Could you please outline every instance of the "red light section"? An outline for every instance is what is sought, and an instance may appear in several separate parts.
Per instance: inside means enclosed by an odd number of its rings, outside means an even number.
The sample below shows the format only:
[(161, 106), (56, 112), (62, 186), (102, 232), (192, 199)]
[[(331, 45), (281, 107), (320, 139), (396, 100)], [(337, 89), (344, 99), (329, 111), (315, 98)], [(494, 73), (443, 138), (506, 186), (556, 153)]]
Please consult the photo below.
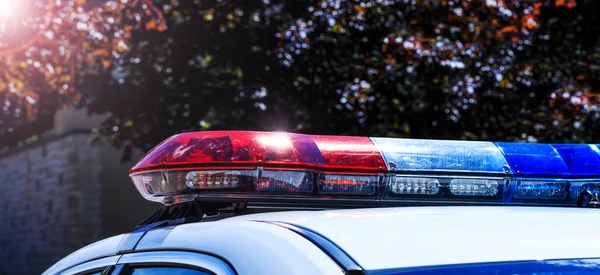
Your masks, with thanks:
[(149, 152), (131, 169), (130, 173), (175, 168), (189, 169), (216, 168), (214, 167), (227, 168), (254, 167), (259, 166), (283, 168), (304, 168), (324, 170), (344, 170), (354, 172), (382, 172), (386, 170), (382, 158), (369, 138), (361, 137), (316, 136), (288, 133), (268, 132), (230, 131), (212, 131), (208, 132), (193, 132), (176, 135), (164, 141)]
[(384, 162), (380, 154), (371, 140), (367, 137), (337, 136), (312, 136), (325, 160), (328, 169), (335, 170), (359, 170), (374, 172), (387, 170)]

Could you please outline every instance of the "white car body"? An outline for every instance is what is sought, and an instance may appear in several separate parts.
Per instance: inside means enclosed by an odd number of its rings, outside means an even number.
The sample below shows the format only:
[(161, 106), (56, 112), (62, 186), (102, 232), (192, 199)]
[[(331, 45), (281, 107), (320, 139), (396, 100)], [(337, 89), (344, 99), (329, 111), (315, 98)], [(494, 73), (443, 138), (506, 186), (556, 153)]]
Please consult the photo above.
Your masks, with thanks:
[(408, 207), (313, 211), (296, 211), (243, 215), (215, 221), (200, 222), (156, 228), (149, 231), (140, 239), (134, 249), (123, 252), (123, 246), (130, 234), (121, 235), (103, 240), (74, 252), (47, 270), (44, 274), (76, 274), (88, 268), (132, 262), (159, 262), (164, 263), (179, 262), (194, 265), (193, 253), (198, 254), (207, 269), (211, 269), (217, 274), (345, 274), (339, 264), (329, 255), (308, 239), (277, 223), (282, 223), (307, 229), (325, 238), (342, 250), (365, 271), (371, 271), (462, 264), (523, 261), (530, 260), (600, 258), (600, 239), (598, 235), (600, 224), (600, 212), (595, 209), (540, 207), (466, 207)]

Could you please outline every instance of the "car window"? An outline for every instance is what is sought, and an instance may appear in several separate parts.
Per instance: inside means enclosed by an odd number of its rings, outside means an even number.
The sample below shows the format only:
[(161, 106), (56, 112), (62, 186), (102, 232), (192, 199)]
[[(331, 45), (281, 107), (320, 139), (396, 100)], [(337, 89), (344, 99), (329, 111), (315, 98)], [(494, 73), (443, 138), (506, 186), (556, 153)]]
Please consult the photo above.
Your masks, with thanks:
[(209, 275), (209, 273), (204, 272), (197, 270), (187, 268), (175, 267), (132, 267), (130, 274), (133, 275), (161, 275), (165, 274), (176, 275)]

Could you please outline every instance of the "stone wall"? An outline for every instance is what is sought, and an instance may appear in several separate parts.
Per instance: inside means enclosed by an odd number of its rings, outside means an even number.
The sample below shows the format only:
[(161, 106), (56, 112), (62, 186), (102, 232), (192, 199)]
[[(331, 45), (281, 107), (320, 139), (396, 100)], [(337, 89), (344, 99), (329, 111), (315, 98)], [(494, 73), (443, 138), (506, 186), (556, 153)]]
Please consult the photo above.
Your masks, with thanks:
[(133, 163), (120, 163), (120, 152), (106, 143), (91, 144), (89, 132), (71, 132), (43, 141), (18, 150), (0, 158), (0, 275), (9, 274), (39, 274), (52, 264), (68, 254), (94, 241), (131, 230), (136, 223), (141, 221), (159, 206), (143, 200), (133, 186), (126, 173)]

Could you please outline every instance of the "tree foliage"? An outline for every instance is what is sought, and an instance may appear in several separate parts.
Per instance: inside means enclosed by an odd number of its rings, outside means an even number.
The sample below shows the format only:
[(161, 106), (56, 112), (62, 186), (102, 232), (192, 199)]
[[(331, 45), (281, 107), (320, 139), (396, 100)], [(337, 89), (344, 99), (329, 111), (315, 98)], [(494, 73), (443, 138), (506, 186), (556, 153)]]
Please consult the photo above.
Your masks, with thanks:
[[(81, 1), (67, 1), (71, 14), (87, 14), (104, 39), (96, 40), (89, 30), (77, 30), (78, 21), (61, 25), (54, 38), (43, 44), (41, 39), (33, 43), (53, 51), (53, 67), (65, 66), (69, 76), (68, 91), (61, 89), (65, 83), (58, 72), (39, 80), (33, 74), (44, 73), (47, 61), (28, 64), (27, 51), (32, 47), (0, 57), (6, 64), (27, 64), (15, 70), (12, 78), (72, 100), (94, 112), (110, 112), (111, 116), (96, 134), (110, 138), (115, 145), (148, 149), (169, 135), (184, 131), (214, 129), (245, 129), (278, 130), (327, 134), (354, 134), (408, 137), (555, 142), (594, 142), (598, 140), (600, 77), (600, 35), (599, 4), (590, 0), (523, 1), (503, 0), (470, 1), (448, 0), (323, 0), (315, 1), (265, 0), (230, 1), (218, 0), (193, 1), (157, 0), (156, 1), (109, 1), (100, 5), (103, 10), (78, 8), (90, 5)], [(22, 101), (39, 93), (15, 93), (3, 88), (7, 102)], [(77, 58), (56, 55), (62, 44)], [(115, 3), (128, 10), (120, 13), (107, 7)]]
[[(0, 14), (0, 94), (4, 100), (0, 123), (0, 133), (11, 132), (19, 125), (38, 118), (38, 113), (41, 108), (41, 115), (49, 116), (59, 105), (80, 101), (80, 90), (76, 88), (78, 77), (92, 73), (96, 70), (92, 65), (97, 62), (106, 69), (130, 50), (129, 41), (133, 31), (141, 28), (162, 30), (166, 27), (160, 11), (149, 1), (138, 0), (118, 1), (96, 1), (74, 0), (70, 1), (50, 0), (24, 0), (6, 2), (8, 6), (1, 7), (9, 10)], [(43, 102), (39, 102), (43, 96)]]
[[(597, 4), (592, 2), (576, 2), (494, 1), (325, 1), (317, 4), (309, 15), (297, 21), (287, 31), (299, 30), (303, 25), (310, 26), (305, 32), (290, 33), (283, 50), (290, 49), (284, 57), (301, 80), (298, 91), (319, 91), (319, 99), (310, 96), (306, 101), (318, 104), (325, 117), (315, 121), (330, 121), (326, 128), (350, 129), (361, 134), (374, 133), (392, 136), (402, 136), (543, 141), (591, 141), (594, 137), (583, 132), (597, 128), (597, 83), (598, 29)], [(299, 34), (310, 39), (306, 46), (294, 39)]]

